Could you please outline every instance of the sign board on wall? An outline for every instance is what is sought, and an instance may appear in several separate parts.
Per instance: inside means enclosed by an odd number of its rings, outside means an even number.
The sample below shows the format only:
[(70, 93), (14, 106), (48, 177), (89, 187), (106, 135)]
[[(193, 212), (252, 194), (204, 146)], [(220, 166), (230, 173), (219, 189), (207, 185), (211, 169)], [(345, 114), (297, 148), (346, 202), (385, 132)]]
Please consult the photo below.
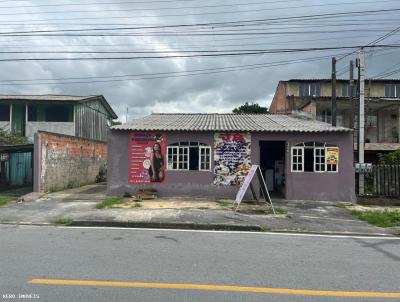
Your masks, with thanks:
[(163, 182), (165, 178), (166, 152), (166, 136), (165, 132), (151, 132), (145, 131), (139, 132), (131, 132), (129, 139), (129, 182), (136, 184), (144, 184), (154, 182)]
[(326, 150), (326, 163), (332, 165), (337, 165), (337, 164), (339, 160), (339, 148), (337, 147), (327, 147)]
[(240, 185), (250, 170), (251, 164), (251, 137), (250, 133), (216, 133), (214, 137), (214, 184), (219, 185)]

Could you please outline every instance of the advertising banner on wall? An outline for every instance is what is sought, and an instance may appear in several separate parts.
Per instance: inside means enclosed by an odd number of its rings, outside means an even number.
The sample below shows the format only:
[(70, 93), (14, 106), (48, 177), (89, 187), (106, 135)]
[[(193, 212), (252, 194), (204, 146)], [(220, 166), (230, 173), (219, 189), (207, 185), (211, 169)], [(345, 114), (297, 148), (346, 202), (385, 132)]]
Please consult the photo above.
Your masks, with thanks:
[(336, 147), (327, 147), (326, 150), (326, 163), (332, 165), (337, 165), (339, 158), (339, 149)]
[(152, 132), (144, 131), (142, 132), (131, 132), (129, 140), (129, 182), (136, 184), (144, 184), (154, 182), (163, 182), (165, 178), (166, 154), (166, 134), (163, 132)]
[(216, 133), (214, 137), (214, 185), (240, 185), (248, 173), (251, 167), (251, 137), (250, 133)]

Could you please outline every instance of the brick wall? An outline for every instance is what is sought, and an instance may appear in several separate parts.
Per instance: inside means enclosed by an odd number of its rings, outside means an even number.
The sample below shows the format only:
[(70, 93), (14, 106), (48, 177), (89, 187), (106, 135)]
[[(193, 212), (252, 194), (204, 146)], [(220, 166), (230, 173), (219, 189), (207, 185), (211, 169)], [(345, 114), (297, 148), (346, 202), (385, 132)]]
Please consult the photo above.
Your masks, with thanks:
[(277, 87), (276, 91), (269, 109), (269, 112), (275, 114), (286, 114), (288, 113), (287, 104), (286, 93), (286, 89), (285, 87), (286, 83), (282, 81), (280, 81)]
[(34, 171), (34, 191), (47, 192), (59, 190), (95, 183), (98, 174), (101, 168), (106, 164), (107, 154), (107, 144), (103, 142), (48, 132), (39, 132), (35, 134)]

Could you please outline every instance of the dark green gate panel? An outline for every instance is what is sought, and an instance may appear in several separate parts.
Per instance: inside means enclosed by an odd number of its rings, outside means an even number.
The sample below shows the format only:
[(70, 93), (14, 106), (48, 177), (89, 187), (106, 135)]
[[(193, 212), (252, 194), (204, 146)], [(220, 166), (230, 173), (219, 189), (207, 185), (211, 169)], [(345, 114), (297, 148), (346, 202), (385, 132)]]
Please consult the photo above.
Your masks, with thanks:
[(16, 153), (10, 153), (8, 180), (11, 186), (19, 186), (32, 185), (32, 152), (20, 152)]

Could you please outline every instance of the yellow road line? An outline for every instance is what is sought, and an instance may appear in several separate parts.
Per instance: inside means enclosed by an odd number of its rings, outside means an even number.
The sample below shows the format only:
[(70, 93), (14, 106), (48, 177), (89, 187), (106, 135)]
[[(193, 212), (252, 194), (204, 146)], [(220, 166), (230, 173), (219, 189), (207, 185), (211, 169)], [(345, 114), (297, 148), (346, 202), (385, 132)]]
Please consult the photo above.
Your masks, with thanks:
[(109, 287), (121, 287), (144, 288), (167, 289), (201, 290), (206, 291), (227, 291), (234, 292), (257, 293), (279, 294), (290, 295), (319, 296), (346, 297), (364, 297), (387, 298), (400, 298), (400, 292), (394, 292), (390, 293), (384, 292), (368, 292), (346, 291), (318, 290), (298, 289), (276, 288), (251, 287), (243, 286), (212, 285), (210, 284), (186, 284), (164, 283), (131, 282), (104, 281), (88, 280), (77, 280), (55, 279), (33, 279), (28, 282), (34, 284), (59, 285), (86, 286)]

